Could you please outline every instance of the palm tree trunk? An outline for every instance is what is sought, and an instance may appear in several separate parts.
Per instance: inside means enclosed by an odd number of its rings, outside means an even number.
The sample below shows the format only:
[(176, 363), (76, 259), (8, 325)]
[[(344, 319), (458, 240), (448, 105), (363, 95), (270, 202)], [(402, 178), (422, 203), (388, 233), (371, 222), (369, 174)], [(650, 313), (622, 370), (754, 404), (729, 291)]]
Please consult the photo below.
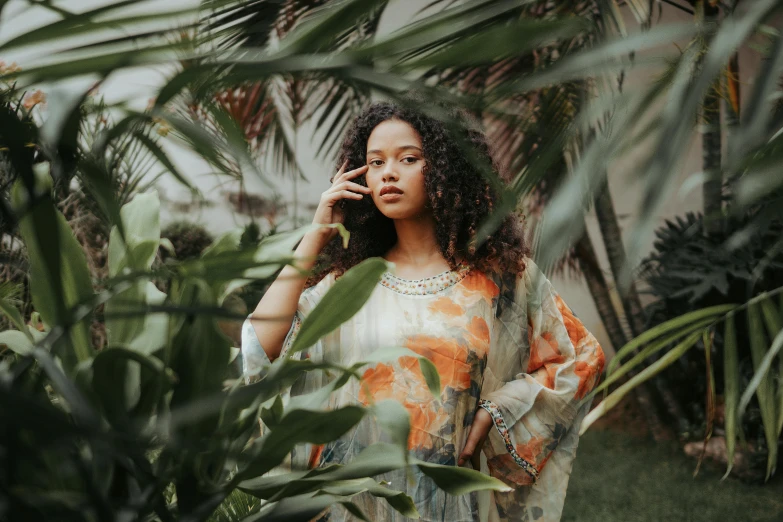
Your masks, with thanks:
[(722, 201), (721, 150), (720, 107), (720, 98), (717, 91), (718, 86), (716, 83), (708, 92), (703, 105), (703, 129), (702, 138), (703, 170), (708, 179), (704, 183), (702, 188), (705, 220), (705, 233), (710, 236), (718, 236), (723, 232)]
[[(722, 214), (721, 142), (721, 128), (720, 124), (721, 100), (719, 93), (720, 81), (716, 81), (708, 91), (702, 107), (702, 143), (703, 171), (707, 177), (702, 187), (705, 222), (705, 233), (709, 236), (718, 236), (724, 232), (724, 222)], [(706, 24), (717, 24), (718, 20), (719, 8), (709, 2), (703, 2), (704, 20)]]
[[(616, 310), (612, 304), (607, 282), (598, 262), (593, 245), (585, 229), (585, 231), (575, 245), (576, 254), (581, 272), (584, 276), (600, 316), (615, 350), (625, 345), (627, 340), (620, 323)], [(645, 417), (651, 434), (656, 441), (661, 441), (668, 438), (668, 430), (661, 420), (646, 382), (634, 389), (637, 401), (642, 412)], [(628, 375), (628, 379), (636, 373), (632, 371)]]
[(575, 245), (576, 254), (580, 268), (597, 309), (615, 351), (627, 343), (627, 339), (622, 327), (616, 311), (611, 301), (608, 284), (600, 267), (590, 239), (586, 231)]
[[(616, 282), (621, 280), (621, 273), (627, 261), (626, 253), (622, 241), (621, 231), (606, 177), (596, 197), (595, 206), (599, 226), (607, 253), (613, 277)], [(646, 319), (635, 283), (631, 281), (625, 292), (620, 292), (621, 300), (633, 337), (640, 335), (646, 328)], [(661, 374), (652, 379), (651, 383), (657, 396), (662, 402), (667, 414), (678, 424), (680, 434), (683, 430), (683, 422), (687, 418), (681, 405), (672, 392), (668, 381)]]
[[(605, 175), (604, 182), (596, 196), (595, 203), (596, 214), (601, 234), (608, 257), (613, 277), (616, 283), (621, 280), (621, 273), (627, 261), (626, 254), (622, 240), (620, 227), (615, 211), (613, 201)], [(639, 335), (645, 330), (645, 316), (635, 283), (632, 281), (625, 292), (620, 292), (621, 302), (634, 338)]]
[[(726, 150), (727, 158), (734, 153), (731, 140), (737, 131), (739, 124), (740, 112), (740, 97), (739, 66), (738, 55), (736, 52), (729, 61), (725, 77), (726, 87), (726, 97), (723, 98), (723, 105), (726, 127)], [(726, 217), (726, 225), (729, 230), (734, 230), (735, 227), (731, 220), (738, 220), (739, 217), (730, 212)]]

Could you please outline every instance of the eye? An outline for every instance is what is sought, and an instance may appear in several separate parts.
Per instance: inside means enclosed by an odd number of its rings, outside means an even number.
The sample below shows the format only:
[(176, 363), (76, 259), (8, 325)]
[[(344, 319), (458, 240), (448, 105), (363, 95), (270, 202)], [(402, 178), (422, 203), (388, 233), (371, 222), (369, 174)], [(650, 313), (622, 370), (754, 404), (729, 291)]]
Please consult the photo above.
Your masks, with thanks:
[(414, 157), (405, 157), (407, 158), (403, 158), (402, 161), (407, 164), (413, 164), (417, 162), (418, 160), (418, 158)]
[(375, 160), (371, 160), (369, 163), (369, 165), (376, 167), (378, 167), (382, 165), (382, 160), (376, 159)]

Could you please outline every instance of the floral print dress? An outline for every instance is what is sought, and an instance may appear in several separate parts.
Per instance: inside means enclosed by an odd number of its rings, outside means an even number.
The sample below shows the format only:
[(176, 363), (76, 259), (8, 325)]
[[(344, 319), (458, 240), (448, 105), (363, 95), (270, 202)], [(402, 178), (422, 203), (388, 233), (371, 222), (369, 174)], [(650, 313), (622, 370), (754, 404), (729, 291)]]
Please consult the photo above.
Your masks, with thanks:
[[(377, 364), (364, 370), (363, 383), (353, 380), (333, 394), (329, 407), (396, 399), (410, 413), (411, 429), (408, 444), (410, 452), (420, 460), (454, 466), (463, 447), (477, 408), (485, 408), (495, 421), (483, 449), (482, 470), (511, 486), (512, 492), (451, 496), (439, 489), (423, 474), (410, 479), (403, 470), (376, 477), (412, 497), (423, 521), (471, 522), (476, 521), (559, 521), (578, 440), (579, 427), (590, 406), (580, 400), (596, 386), (604, 366), (604, 355), (597, 341), (571, 311), (532, 260), (526, 259), (526, 270), (518, 276), (487, 274), (466, 265), (430, 278), (413, 281), (385, 273), (365, 306), (352, 318), (302, 354), (315, 362), (323, 360), (346, 366), (365, 359), (376, 349), (402, 345), (433, 362), (440, 376), (442, 392), (439, 402), (431, 395), (414, 356)], [(324, 447), (302, 447), (293, 452), (291, 466), (296, 469), (348, 462), (367, 446), (387, 438), (369, 415), (339, 440)], [(245, 372), (249, 379), (269, 362), (248, 319), (243, 326), (242, 349)], [(335, 281), (329, 276), (303, 293), (283, 350), (290, 346), (303, 319)], [(371, 520), (392, 522), (405, 519), (384, 502), (369, 495), (359, 495), (353, 500)], [(307, 393), (329, 382), (323, 372), (310, 372), (293, 387), (291, 394)], [(335, 506), (321, 518), (330, 521), (354, 520), (341, 506)]]

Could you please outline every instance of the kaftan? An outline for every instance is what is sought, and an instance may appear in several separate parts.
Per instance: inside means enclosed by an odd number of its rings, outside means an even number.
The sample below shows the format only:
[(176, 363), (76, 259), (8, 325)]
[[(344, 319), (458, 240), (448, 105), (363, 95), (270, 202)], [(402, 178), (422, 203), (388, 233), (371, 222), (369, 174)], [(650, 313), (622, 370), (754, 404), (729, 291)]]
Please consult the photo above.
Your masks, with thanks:
[[(436, 487), (428, 477), (416, 474), (413, 481), (402, 471), (377, 476), (393, 489), (404, 491), (413, 499), (423, 521), (471, 522), (481, 520), (507, 521), (534, 520), (544, 522), (559, 520), (578, 440), (578, 429), (590, 404), (579, 406), (580, 400), (596, 386), (604, 367), (602, 348), (556, 293), (549, 281), (529, 258), (523, 275), (502, 277), (465, 266), (427, 279), (410, 281), (385, 273), (362, 310), (303, 354), (314, 362), (326, 361), (345, 366), (364, 360), (376, 349), (402, 345), (431, 360), (439, 372), (442, 391), (440, 403), (430, 393), (415, 357), (403, 357), (396, 361), (375, 364), (363, 372), (363, 384), (355, 379), (332, 394), (330, 408), (396, 398), (410, 414), (409, 451), (420, 460), (454, 466), (468, 435), (476, 409), (483, 406), (492, 416), (495, 424), (483, 449), (489, 474), (515, 488), (509, 493), (492, 493), (479, 514), (478, 494), (451, 496)], [(339, 440), (324, 447), (303, 446), (293, 452), (291, 466), (296, 469), (347, 462), (372, 443), (388, 440), (369, 415)], [(289, 347), (302, 321), (335, 281), (331, 275), (302, 293), (295, 319), (282, 349)], [(242, 348), (245, 373), (250, 377), (269, 363), (248, 320), (243, 327)], [(405, 519), (381, 500), (364, 493), (352, 499), (370, 520), (394, 522)], [(329, 382), (324, 372), (310, 372), (293, 387), (292, 394), (307, 393)], [(338, 505), (322, 518), (333, 522), (354, 519)]]

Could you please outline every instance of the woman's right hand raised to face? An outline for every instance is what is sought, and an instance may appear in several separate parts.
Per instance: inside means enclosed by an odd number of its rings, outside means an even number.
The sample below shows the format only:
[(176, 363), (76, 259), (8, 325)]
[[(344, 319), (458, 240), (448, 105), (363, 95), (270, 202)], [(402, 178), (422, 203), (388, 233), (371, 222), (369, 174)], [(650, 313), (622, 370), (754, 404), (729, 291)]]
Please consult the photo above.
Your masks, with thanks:
[[(348, 163), (346, 160), (332, 179), (332, 186), (322, 194), (313, 219), (313, 224), (320, 225), (342, 224), (344, 219), (344, 212), (339, 203), (344, 199), (360, 200), (366, 195), (371, 194), (371, 189), (354, 182), (352, 180), (366, 173), (368, 169), (367, 165), (345, 172)], [(338, 232), (335, 228), (324, 228), (320, 235), (330, 239)]]

